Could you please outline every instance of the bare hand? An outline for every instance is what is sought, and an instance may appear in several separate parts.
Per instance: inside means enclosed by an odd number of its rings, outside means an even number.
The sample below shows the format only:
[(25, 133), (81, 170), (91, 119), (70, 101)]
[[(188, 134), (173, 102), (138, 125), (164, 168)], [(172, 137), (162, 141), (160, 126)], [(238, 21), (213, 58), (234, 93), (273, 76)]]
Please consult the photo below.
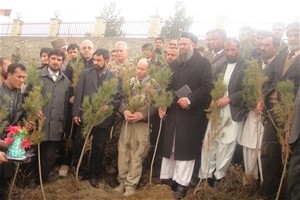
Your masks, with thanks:
[(220, 108), (224, 107), (230, 103), (230, 101), (229, 97), (225, 97), (218, 99), (216, 102), (219, 108), (220, 106)]
[(31, 131), (32, 130), (36, 128), (34, 127), (36, 127), (34, 122), (30, 121), (31, 122), (27, 122), (25, 125), (25, 127), (27, 131)]
[(81, 121), (80, 117), (76, 116), (74, 117), (73, 118), (73, 122), (78, 125), (80, 125)]
[(43, 119), (44, 116), (43, 115), (42, 111), (39, 111), (37, 115), (38, 119), (41, 119), (39, 120)]
[(146, 86), (145, 88), (145, 92), (150, 95), (150, 96), (154, 94), (155, 91), (152, 86)]
[(0, 140), (0, 148), (4, 148), (7, 149), (8, 147), (7, 143), (3, 140)]
[(159, 108), (158, 111), (159, 116), (161, 119), (165, 117), (166, 115), (166, 108)]
[(264, 106), (264, 102), (262, 101), (258, 102), (258, 103), (256, 107), (255, 112), (257, 114), (261, 114), (263, 111)]
[(188, 99), (185, 97), (180, 98), (177, 102), (180, 106), (181, 108), (186, 109), (188, 108), (189, 104), (188, 103)]
[(69, 101), (72, 105), (74, 102), (74, 96), (72, 96), (69, 100)]
[(108, 109), (108, 106), (106, 105), (104, 105), (99, 108), (100, 111), (104, 111)]
[(131, 121), (132, 122), (137, 122), (143, 119), (143, 114), (140, 112), (135, 112), (134, 114), (133, 112), (133, 117)]
[(7, 161), (7, 157), (5, 153), (0, 151), (0, 163), (8, 162)]
[(125, 110), (123, 113), (126, 121), (130, 122), (133, 118), (134, 117), (132, 113), (128, 110)]

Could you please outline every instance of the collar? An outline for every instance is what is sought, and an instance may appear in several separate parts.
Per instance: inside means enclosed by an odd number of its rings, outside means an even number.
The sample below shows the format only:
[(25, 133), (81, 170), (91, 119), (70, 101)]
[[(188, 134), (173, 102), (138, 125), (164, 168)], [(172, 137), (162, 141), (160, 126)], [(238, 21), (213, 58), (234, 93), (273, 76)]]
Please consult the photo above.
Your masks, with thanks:
[(149, 81), (150, 80), (150, 76), (148, 75), (142, 80), (138, 80), (137, 76), (136, 78), (136, 82), (140, 84), (143, 84)]
[(7, 84), (5, 80), (2, 84), (3, 84), (3, 87), (9, 94), (13, 92), (17, 92), (19, 90), (15, 88), (10, 88)]
[(108, 70), (106, 66), (105, 65), (104, 69), (99, 69), (95, 67), (96, 72), (98, 73), (100, 77), (105, 76), (107, 72), (107, 70)]
[(217, 52), (216, 53), (213, 49), (213, 53), (212, 51), (213, 55), (220, 55), (223, 51), (223, 49), (221, 50)]
[(56, 75), (57, 78), (59, 74), (59, 71), (54, 72), (48, 67), (47, 66), (48, 71), (51, 76), (54, 74)]

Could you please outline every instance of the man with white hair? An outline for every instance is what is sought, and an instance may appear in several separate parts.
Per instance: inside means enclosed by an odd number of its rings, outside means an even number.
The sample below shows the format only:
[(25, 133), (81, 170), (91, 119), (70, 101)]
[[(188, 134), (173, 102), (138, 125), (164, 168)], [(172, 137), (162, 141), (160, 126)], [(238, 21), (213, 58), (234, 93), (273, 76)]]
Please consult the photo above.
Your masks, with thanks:
[[(82, 42), (80, 46), (80, 57), (81, 61), (79, 61), (79, 63), (82, 61), (84, 65), (84, 69), (90, 68), (93, 67), (93, 61), (92, 57), (94, 50), (94, 45), (91, 41), (87, 39)], [(67, 112), (68, 112), (67, 120), (65, 130), (64, 138), (69, 138), (69, 134), (75, 135), (76, 131), (76, 130), (78, 126), (74, 123), (72, 127), (72, 113), (74, 98), (74, 88), (71, 87), (69, 93), (70, 91), (69, 97), (70, 95), (68, 106)], [(69, 61), (65, 69), (64, 74), (68, 77), (71, 82), (73, 82), (73, 74), (74, 72), (71, 66), (78, 61), (76, 56)], [(68, 172), (70, 166), (66, 165), (64, 159), (63, 161), (62, 159), (62, 165), (59, 171), (59, 176), (63, 176), (63, 177), (67, 176)], [(62, 155), (61, 155), (63, 159), (66, 157)]]

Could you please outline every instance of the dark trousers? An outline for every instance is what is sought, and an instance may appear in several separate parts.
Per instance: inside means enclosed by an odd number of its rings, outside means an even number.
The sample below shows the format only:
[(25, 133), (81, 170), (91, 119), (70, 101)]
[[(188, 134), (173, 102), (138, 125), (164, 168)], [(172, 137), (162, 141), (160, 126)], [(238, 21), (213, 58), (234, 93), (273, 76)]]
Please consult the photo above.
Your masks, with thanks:
[[(87, 151), (84, 155), (79, 169), (79, 175), (85, 178), (96, 178), (100, 175), (103, 170), (103, 163), (104, 151), (108, 136), (108, 129), (104, 129), (99, 127), (100, 126), (97, 126), (92, 129), (90, 136), (93, 136), (92, 142), (92, 146), (91, 151)], [(77, 166), (77, 162), (78, 163), (80, 156), (85, 140), (82, 135), (81, 131), (82, 127), (78, 127), (76, 134), (74, 149), (74, 161)], [(90, 155), (90, 160), (89, 157), (89, 153)]]
[[(55, 164), (55, 162), (58, 156), (58, 153), (61, 143), (60, 141), (45, 141), (40, 144), (40, 148), (41, 166), (41, 171), (43, 183), (48, 181), (48, 176)], [(38, 149), (36, 146), (35, 154), (36, 156), (32, 159), (33, 165), (34, 173), (36, 176), (36, 182), (39, 182), (38, 175), (39, 175), (38, 166)]]
[(12, 177), (13, 177), (15, 169), (15, 163), (11, 162), (7, 162), (9, 163), (0, 164), (0, 199), (6, 199), (7, 197), (9, 185), (10, 182)]
[(73, 104), (69, 103), (68, 106), (68, 110), (66, 120), (66, 124), (64, 137), (62, 139), (62, 147), (60, 153), (60, 162), (62, 165), (66, 165), (71, 166), (71, 165), (73, 158), (73, 148), (75, 137), (77, 125), (74, 122), (73, 124), (72, 113)]
[(162, 144), (163, 137), (162, 137), (164, 129), (162, 123), (160, 137), (158, 142), (157, 147), (156, 155), (154, 155), (154, 152), (158, 136), (159, 132), (160, 122), (160, 118), (157, 111), (155, 113), (151, 118), (151, 125), (150, 144), (151, 145), (148, 154), (146, 161), (147, 161), (146, 168), (149, 169), (151, 165), (151, 163), (153, 156), (155, 156), (154, 167), (156, 175), (159, 175), (160, 167), (161, 169), (162, 153)]
[(269, 117), (266, 121), (264, 132), (261, 149), (261, 159), (262, 165), (263, 181), (262, 185), (261, 192), (263, 195), (272, 199), (276, 197), (276, 195), (279, 185), (283, 169), (281, 157), (281, 148), (275, 127), (274, 126)]
[(289, 165), (287, 177), (287, 199), (292, 200), (299, 200), (300, 198), (300, 141), (299, 136), (297, 140), (292, 146), (292, 153)]

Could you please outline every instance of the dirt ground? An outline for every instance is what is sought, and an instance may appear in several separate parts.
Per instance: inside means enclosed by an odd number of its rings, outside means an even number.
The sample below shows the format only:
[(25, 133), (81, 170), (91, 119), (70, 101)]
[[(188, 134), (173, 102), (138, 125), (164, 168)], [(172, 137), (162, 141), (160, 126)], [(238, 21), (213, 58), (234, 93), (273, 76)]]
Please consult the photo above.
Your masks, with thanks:
[[(117, 200), (126, 199), (139, 200), (170, 199), (170, 200), (174, 199), (172, 190), (168, 186), (160, 184), (158, 177), (154, 177), (152, 186), (148, 183), (149, 177), (149, 171), (144, 171), (138, 188), (136, 194), (129, 198), (125, 198), (120, 194), (113, 191), (113, 188), (118, 185), (116, 175), (113, 176), (105, 174), (100, 178), (100, 186), (98, 189), (91, 187), (88, 181), (81, 181), (79, 185), (79, 189), (77, 189), (74, 175), (71, 171), (67, 177), (61, 178), (57, 175), (59, 169), (57, 166), (50, 175), (49, 179), (49, 183), (45, 184), (44, 187), (46, 199), (51, 200), (108, 200), (113, 199)], [(244, 185), (243, 180), (244, 174), (242, 168), (237, 166), (231, 166), (226, 176), (226, 180), (221, 181), (218, 185), (213, 188), (211, 188), (205, 184), (200, 184), (200, 186), (195, 194), (194, 193), (197, 186), (198, 180), (193, 180), (193, 184), (189, 188), (187, 196), (183, 199), (188, 200), (229, 200), (236, 199), (253, 200), (258, 199), (257, 193), (258, 189), (257, 184)], [(22, 188), (14, 186), (12, 199), (21, 200), (38, 200), (43, 199), (40, 186), (36, 186), (32, 188)]]

